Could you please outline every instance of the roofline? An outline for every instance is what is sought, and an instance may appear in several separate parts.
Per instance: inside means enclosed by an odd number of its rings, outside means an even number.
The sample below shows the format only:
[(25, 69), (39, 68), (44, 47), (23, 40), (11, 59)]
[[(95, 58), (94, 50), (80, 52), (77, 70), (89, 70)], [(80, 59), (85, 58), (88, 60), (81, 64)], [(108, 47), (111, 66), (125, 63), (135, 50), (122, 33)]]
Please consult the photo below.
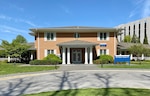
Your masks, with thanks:
[(82, 27), (78, 26), (73, 27), (69, 26), (71, 27), (58, 27), (44, 28), (34, 28), (28, 29), (32, 32), (28, 33), (33, 36), (36, 34), (34, 33), (41, 32), (39, 33), (50, 32), (70, 32), (68, 33), (73, 32), (83, 32), (81, 33), (90, 32), (119, 32), (119, 31), (124, 29), (119, 28), (113, 28), (99, 27), (84, 27), (80, 26)]

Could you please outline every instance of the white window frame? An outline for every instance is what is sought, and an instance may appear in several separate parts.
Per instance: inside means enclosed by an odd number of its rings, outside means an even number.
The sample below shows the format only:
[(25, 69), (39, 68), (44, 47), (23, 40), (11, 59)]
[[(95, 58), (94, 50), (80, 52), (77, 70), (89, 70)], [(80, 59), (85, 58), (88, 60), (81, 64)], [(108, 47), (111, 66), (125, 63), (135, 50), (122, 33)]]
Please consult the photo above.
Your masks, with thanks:
[[(48, 51), (50, 51), (50, 54), (55, 54), (56, 56), (56, 50), (54, 49), (45, 49), (44, 52), (45, 50), (44, 54), (45, 52), (45, 57), (48, 56)], [(54, 53), (52, 53), (53, 50)]]
[(74, 38), (80, 38), (80, 34), (76, 32), (74, 34)]
[[(109, 40), (109, 36), (110, 32), (99, 32), (97, 34), (97, 40), (100, 41), (108, 41)], [(104, 39), (104, 33), (106, 33), (106, 39)], [(100, 38), (100, 34), (102, 33), (102, 39)]]
[[(44, 41), (56, 41), (56, 33), (55, 32), (46, 32), (44, 33)], [(49, 34), (53, 34), (54, 38), (52, 40), (51, 37), (50, 37), (50, 40), (48, 40), (47, 35), (49, 33)], [(50, 35), (50, 36), (52, 36)]]
[[(109, 49), (104, 49), (98, 49), (97, 52), (97, 56), (104, 55), (109, 55)], [(100, 54), (100, 51), (102, 50), (103, 52), (104, 53), (104, 50), (106, 50), (106, 54), (104, 54)]]

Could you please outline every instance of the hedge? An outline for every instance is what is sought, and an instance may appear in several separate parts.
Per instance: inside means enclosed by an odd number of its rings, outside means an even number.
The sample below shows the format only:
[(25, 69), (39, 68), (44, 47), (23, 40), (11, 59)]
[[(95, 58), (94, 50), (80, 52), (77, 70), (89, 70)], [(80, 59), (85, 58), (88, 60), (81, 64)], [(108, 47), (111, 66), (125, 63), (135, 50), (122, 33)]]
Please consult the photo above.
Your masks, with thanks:
[(103, 55), (99, 56), (99, 58), (95, 60), (94, 59), (94, 64), (104, 64), (113, 63), (113, 57), (110, 55)]

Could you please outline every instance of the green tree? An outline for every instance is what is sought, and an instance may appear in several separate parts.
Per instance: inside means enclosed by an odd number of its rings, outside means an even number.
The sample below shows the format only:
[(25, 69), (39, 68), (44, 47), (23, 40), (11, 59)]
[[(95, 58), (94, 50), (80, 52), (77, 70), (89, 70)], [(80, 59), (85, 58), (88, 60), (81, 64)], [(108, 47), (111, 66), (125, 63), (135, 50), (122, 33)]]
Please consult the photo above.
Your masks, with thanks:
[(131, 37), (128, 35), (124, 37), (124, 42), (131, 42)]
[(147, 35), (146, 35), (143, 41), (143, 44), (148, 44), (148, 40)]
[(2, 41), (1, 47), (4, 49), (4, 53), (5, 52), (7, 56), (13, 57), (22, 58), (22, 54), (26, 52), (27, 52), (27, 51), (29, 47), (26, 42), (28, 41), (23, 37), (24, 36), (19, 35), (16, 37), (17, 38), (13, 40), (12, 43), (7, 42), (9, 41), (3, 40)]
[(135, 33), (132, 38), (131, 43), (140, 43), (140, 41), (138, 37), (137, 37)]
[[(140, 57), (141, 57), (143, 53), (144, 54), (149, 54), (147, 53), (149, 49), (144, 47), (142, 44), (136, 44), (138, 45), (134, 45), (132, 46), (128, 49), (131, 54), (134, 54), (132, 55), (137, 57), (137, 61), (139, 56)], [(140, 63), (141, 63), (141, 62), (140, 61)]]

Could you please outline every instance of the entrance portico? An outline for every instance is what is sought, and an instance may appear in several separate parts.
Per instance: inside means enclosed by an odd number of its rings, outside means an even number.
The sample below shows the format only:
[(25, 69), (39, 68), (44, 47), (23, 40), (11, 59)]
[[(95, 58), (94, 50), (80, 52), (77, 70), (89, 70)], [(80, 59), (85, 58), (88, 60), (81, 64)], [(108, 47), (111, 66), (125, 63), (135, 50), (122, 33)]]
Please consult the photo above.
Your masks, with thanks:
[(74, 40), (74, 41), (65, 42), (57, 44), (60, 48), (62, 60), (62, 64), (82, 64), (80, 63), (89, 64), (93, 64), (93, 49), (97, 44), (98, 46), (98, 44), (90, 42), (78, 40)]

